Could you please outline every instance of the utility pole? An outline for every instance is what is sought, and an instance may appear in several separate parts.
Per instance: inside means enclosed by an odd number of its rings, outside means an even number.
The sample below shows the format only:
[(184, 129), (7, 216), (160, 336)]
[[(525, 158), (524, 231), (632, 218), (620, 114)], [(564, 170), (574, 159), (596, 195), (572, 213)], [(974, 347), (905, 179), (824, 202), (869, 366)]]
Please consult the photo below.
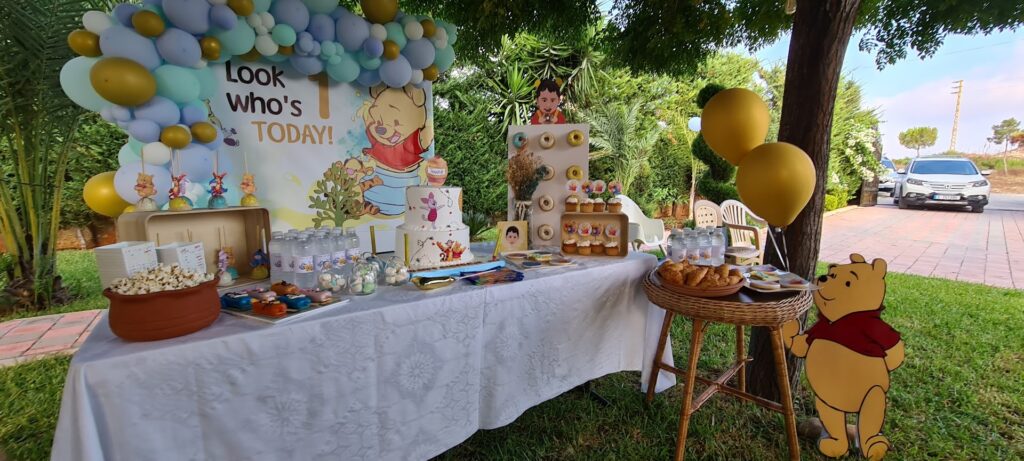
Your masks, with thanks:
[(952, 89), (956, 91), (950, 94), (957, 94), (956, 106), (953, 124), (952, 127), (951, 142), (949, 150), (952, 152), (956, 152), (956, 147), (958, 131), (958, 126), (960, 115), (964, 80), (953, 81), (953, 83), (958, 85)]

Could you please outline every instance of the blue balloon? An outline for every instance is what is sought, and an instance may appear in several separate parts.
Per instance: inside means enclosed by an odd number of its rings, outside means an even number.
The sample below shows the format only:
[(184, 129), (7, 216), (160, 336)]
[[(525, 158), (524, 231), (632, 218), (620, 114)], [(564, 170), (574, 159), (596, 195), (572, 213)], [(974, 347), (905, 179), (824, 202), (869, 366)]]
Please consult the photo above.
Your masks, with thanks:
[(210, 179), (213, 166), (212, 151), (201, 144), (193, 143), (183, 149), (179, 149), (177, 152), (178, 165), (181, 172), (187, 174), (189, 179), (194, 182), (202, 180), (204, 181)]
[(445, 26), (447, 33), (449, 47), (453, 46), (456, 42), (458, 37), (457, 27), (452, 24), (446, 24)]
[(275, 43), (281, 46), (291, 46), (295, 44), (297, 38), (295, 30), (286, 24), (276, 24), (271, 31), (271, 37)]
[(231, 29), (237, 25), (238, 17), (231, 8), (226, 5), (214, 5), (210, 11), (210, 21), (213, 26), (222, 29)]
[(357, 79), (359, 84), (365, 87), (372, 87), (378, 85), (381, 81), (379, 74), (376, 70), (362, 70), (359, 75)]
[(113, 17), (122, 25), (128, 27), (132, 26), (131, 20), (133, 15), (141, 9), (137, 5), (125, 3), (122, 3), (115, 6), (112, 11)]
[(349, 10), (342, 6), (338, 6), (337, 8), (330, 13), (330, 17), (336, 21), (346, 15), (351, 13)]
[(100, 59), (81, 56), (76, 57), (65, 63), (60, 72), (59, 80), (64, 93), (76, 104), (90, 111), (98, 112), (111, 104), (97, 94), (91, 84), (90, 77), (90, 72), (93, 66)]
[(381, 64), (381, 59), (377, 58), (371, 58), (363, 53), (358, 53), (358, 60), (361, 67), (366, 70), (378, 70)]
[(116, 121), (113, 115), (111, 108), (113, 106), (107, 106), (102, 108), (99, 112), (102, 119), (110, 123), (115, 123)]
[(129, 122), (133, 120), (132, 111), (128, 107), (117, 105), (112, 105), (109, 110), (110, 114), (116, 122)]
[[(125, 163), (115, 172), (114, 185), (116, 191), (121, 198), (131, 203), (136, 203), (139, 199), (138, 193), (135, 190), (139, 174), (144, 170), (142, 164), (141, 160)], [(145, 173), (153, 176), (153, 180), (157, 193), (153, 198), (160, 207), (169, 201), (167, 194), (172, 185), (170, 172), (163, 166), (145, 165)]]
[(434, 63), (435, 55), (435, 48), (432, 42), (428, 39), (410, 40), (401, 53), (408, 59), (411, 66), (415, 69), (425, 69)]
[(268, 11), (273, 0), (253, 0), (254, 8), (254, 13), (262, 13)]
[(338, 20), (336, 28), (336, 35), (338, 40), (347, 51), (352, 52), (359, 51), (366, 40), (370, 35), (370, 26), (368, 22), (361, 17), (349, 13), (341, 16)]
[(249, 24), (244, 21), (239, 21), (234, 28), (228, 30), (218, 29), (213, 31), (212, 35), (221, 42), (222, 49), (221, 58), (229, 58), (233, 56), (245, 54), (251, 50), (255, 43), (256, 36), (255, 32)]
[(177, 28), (170, 28), (157, 38), (156, 42), (158, 51), (165, 61), (171, 64), (187, 67), (192, 67), (199, 63), (201, 59), (201, 49), (199, 44), (195, 37), (189, 33)]
[(371, 37), (364, 42), (363, 47), (363, 51), (368, 57), (373, 58), (378, 58), (382, 56), (384, 49), (383, 42), (375, 38)]
[(273, 16), (277, 24), (287, 24), (297, 31), (305, 30), (308, 27), (310, 19), (310, 10), (299, 0), (277, 0), (271, 4), (270, 12)]
[(198, 99), (211, 99), (216, 93), (218, 87), (218, 83), (213, 69), (209, 65), (203, 68), (194, 70), (194, 73), (200, 84), (200, 91)]
[(321, 14), (327, 14), (332, 12), (338, 5), (338, 0), (302, 0), (305, 5), (311, 12)]
[(434, 63), (440, 72), (445, 72), (452, 66), (456, 58), (454, 48), (450, 46), (436, 50), (436, 55), (434, 59)]
[(206, 107), (199, 103), (192, 102), (185, 105), (181, 108), (181, 118), (180, 122), (185, 125), (190, 126), (195, 123), (208, 120)]
[(337, 63), (331, 64), (326, 69), (329, 76), (335, 81), (345, 83), (349, 83), (355, 80), (360, 74), (361, 69), (358, 62), (347, 52), (337, 56), (339, 59)]
[(161, 126), (153, 121), (145, 119), (138, 119), (129, 123), (127, 130), (130, 136), (144, 143), (151, 143), (159, 140), (161, 132)]
[(133, 30), (125, 27), (115, 25), (104, 30), (100, 35), (100, 47), (104, 57), (119, 57), (129, 59), (136, 62), (150, 70), (154, 69), (162, 64), (162, 60), (153, 41), (140, 35)]
[(128, 144), (136, 155), (141, 155), (142, 149), (145, 143), (142, 142), (134, 138), (130, 137), (128, 139)]
[(162, 2), (162, 6), (167, 19), (176, 26), (181, 29), (192, 34), (204, 34), (210, 29), (210, 3), (206, 0), (167, 0)]
[[(223, 143), (223, 133), (219, 130), (217, 130), (217, 135), (214, 141), (202, 145), (210, 150), (215, 151), (220, 148)], [(222, 169), (226, 169), (222, 162), (221, 167)]]
[(395, 88), (399, 88), (403, 87), (409, 83), (412, 77), (412, 68), (405, 56), (399, 55), (395, 60), (385, 60), (380, 67), (379, 72), (381, 80), (390, 87)]
[(201, 89), (200, 83), (194, 71), (188, 68), (171, 65), (167, 64), (159, 67), (152, 72), (157, 84), (157, 94), (165, 97), (177, 103), (186, 103), (198, 99)]
[(321, 46), (309, 32), (303, 31), (298, 34), (296, 42), (294, 46), (294, 52), (301, 56), (318, 56), (321, 50)]
[(402, 49), (406, 46), (408, 41), (402, 24), (395, 22), (391, 22), (385, 25), (387, 32), (387, 39), (395, 43)]
[(141, 158), (137, 153), (133, 151), (131, 145), (126, 143), (119, 151), (118, 156), (118, 164), (121, 166), (131, 163), (136, 162), (141, 162)]
[(329, 41), (334, 41), (336, 36), (336, 29), (335, 22), (331, 17), (324, 14), (316, 14), (311, 17), (307, 32), (311, 34), (313, 38), (320, 42)]
[[(161, 128), (177, 124), (180, 119), (180, 112), (177, 104), (169, 99), (158, 95), (154, 97), (144, 104), (135, 108), (135, 118), (151, 121), (160, 126)], [(141, 137), (135, 136), (144, 141)], [(149, 143), (154, 141), (145, 141)]]
[(262, 56), (262, 60), (263, 59), (269, 62), (276, 63), (280, 63), (288, 61), (290, 56), (279, 54), (269, 56)]
[(310, 56), (292, 56), (289, 61), (295, 70), (305, 75), (314, 75), (324, 71), (323, 63), (319, 58)]

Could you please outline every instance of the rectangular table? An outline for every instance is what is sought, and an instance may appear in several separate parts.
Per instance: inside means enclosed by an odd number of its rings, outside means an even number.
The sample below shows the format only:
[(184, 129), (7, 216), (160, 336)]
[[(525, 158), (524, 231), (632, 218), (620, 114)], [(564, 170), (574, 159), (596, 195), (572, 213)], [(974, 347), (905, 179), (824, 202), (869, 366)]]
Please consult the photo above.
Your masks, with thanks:
[[(464, 284), (434, 292), (420, 292), (410, 285), (382, 289), (376, 294), (295, 323), (272, 326), (224, 315), (212, 327), (185, 337), (150, 343), (127, 343), (114, 336), (103, 320), (77, 353), (68, 373), (52, 457), (57, 460), (134, 460), (427, 459), (461, 443), (479, 429), (492, 429), (511, 423), (526, 410), (587, 381), (622, 370), (650, 370), (664, 313), (647, 302), (639, 281), (657, 263), (651, 255), (636, 253), (622, 259), (580, 257), (582, 267), (531, 271), (523, 282), (478, 288)], [(659, 391), (674, 384), (674, 375), (662, 372)], [(662, 358), (671, 364), (671, 349)]]

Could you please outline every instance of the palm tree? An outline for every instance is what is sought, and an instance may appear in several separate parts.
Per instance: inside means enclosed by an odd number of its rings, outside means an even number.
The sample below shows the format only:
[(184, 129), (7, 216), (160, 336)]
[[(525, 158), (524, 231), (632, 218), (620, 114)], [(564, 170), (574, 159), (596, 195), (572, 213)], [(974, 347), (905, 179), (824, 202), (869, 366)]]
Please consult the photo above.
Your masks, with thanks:
[(1, 0), (0, 6), (0, 78), (0, 230), (4, 245), (13, 263), (7, 270), (6, 303), (0, 298), (0, 307), (6, 304), (15, 308), (38, 308), (67, 299), (56, 272), (56, 238), (61, 214), (61, 198), (67, 161), (82, 110), (64, 96), (59, 81), (60, 68), (72, 55), (65, 40), (69, 32), (81, 27), (80, 18), (89, 9), (108, 6), (98, 0), (37, 0), (29, 1)]
[(590, 143), (597, 149), (591, 155), (591, 160), (607, 157), (612, 159), (618, 179), (623, 184), (623, 192), (627, 194), (635, 180), (649, 169), (649, 158), (661, 134), (662, 128), (655, 123), (647, 123), (639, 116), (643, 105), (640, 101), (629, 105), (617, 103), (598, 105), (581, 112), (582, 119), (591, 125)]

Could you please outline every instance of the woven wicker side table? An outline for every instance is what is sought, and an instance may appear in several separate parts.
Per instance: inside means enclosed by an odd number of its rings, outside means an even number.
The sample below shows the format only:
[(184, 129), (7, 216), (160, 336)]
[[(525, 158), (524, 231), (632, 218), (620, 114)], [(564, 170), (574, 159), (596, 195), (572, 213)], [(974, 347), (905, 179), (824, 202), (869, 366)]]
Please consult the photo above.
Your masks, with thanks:
[[(765, 294), (745, 289), (733, 295), (720, 298), (698, 298), (681, 294), (662, 284), (655, 272), (651, 272), (643, 281), (644, 290), (651, 302), (666, 310), (665, 316), (647, 389), (646, 399), (648, 403), (653, 399), (659, 371), (666, 370), (686, 380), (675, 455), (675, 460), (683, 460), (690, 416), (717, 392), (728, 394), (783, 414), (786, 427), (790, 459), (799, 461), (799, 450), (791, 392), (788, 380), (785, 353), (781, 332), (783, 324), (798, 317), (810, 308), (813, 299), (808, 292), (790, 292)], [(747, 393), (744, 367), (751, 359), (745, 352), (744, 326), (763, 326), (771, 329), (773, 353), (782, 402), (775, 402)], [(697, 376), (697, 365), (706, 326), (713, 322), (730, 324), (736, 327), (736, 362), (714, 380)], [(661, 362), (672, 321), (677, 314), (692, 319), (693, 325), (688, 366), (685, 371)], [(709, 386), (694, 400), (694, 388), (697, 381)], [(734, 376), (738, 376), (736, 388), (727, 384)]]

